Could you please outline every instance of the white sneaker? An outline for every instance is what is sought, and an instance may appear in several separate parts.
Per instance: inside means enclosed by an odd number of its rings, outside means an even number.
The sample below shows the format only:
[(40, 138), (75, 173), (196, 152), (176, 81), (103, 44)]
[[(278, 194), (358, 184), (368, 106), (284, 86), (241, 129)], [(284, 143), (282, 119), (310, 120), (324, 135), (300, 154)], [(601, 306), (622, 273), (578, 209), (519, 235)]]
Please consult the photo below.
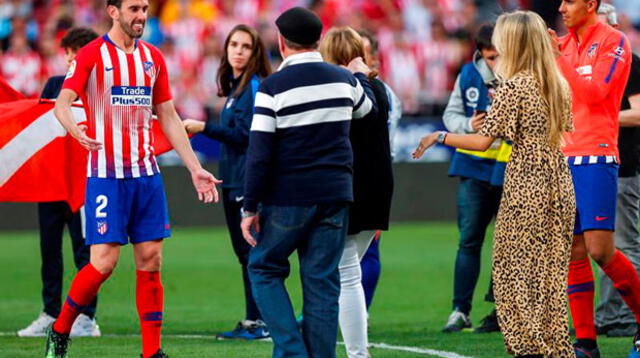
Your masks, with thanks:
[(101, 333), (99, 327), (96, 322), (95, 318), (92, 319), (88, 316), (84, 314), (80, 314), (75, 321), (71, 329), (70, 336), (73, 337), (100, 337)]
[(471, 328), (472, 326), (469, 316), (461, 312), (456, 309), (451, 313), (449, 317), (446, 325), (442, 331), (446, 333), (459, 332), (465, 329)]
[(33, 321), (30, 325), (23, 329), (18, 331), (17, 334), (18, 337), (42, 337), (46, 336), (47, 329), (56, 319), (44, 312), (42, 312), (37, 319)]

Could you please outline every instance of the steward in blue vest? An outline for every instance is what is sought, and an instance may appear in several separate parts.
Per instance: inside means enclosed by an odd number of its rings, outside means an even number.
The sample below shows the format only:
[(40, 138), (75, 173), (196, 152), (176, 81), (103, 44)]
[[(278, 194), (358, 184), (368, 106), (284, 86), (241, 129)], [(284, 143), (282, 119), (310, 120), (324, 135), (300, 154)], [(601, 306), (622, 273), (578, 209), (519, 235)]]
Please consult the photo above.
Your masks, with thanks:
[[(471, 118), (475, 112), (488, 112), (490, 107), (492, 94), (497, 84), (497, 80), (478, 50), (474, 55), (473, 61), (464, 65), (458, 78), (443, 117), (444, 123), (448, 130), (455, 133), (471, 133), (475, 132), (471, 124)], [(484, 152), (471, 151), (458, 149), (452, 158), (449, 175), (476, 179), (488, 182), (495, 186), (502, 186), (504, 177), (504, 171), (511, 152), (511, 144), (497, 139), (490, 149)]]
[[(443, 331), (448, 332), (458, 332), (471, 327), (470, 315), (472, 299), (480, 272), (480, 256), (487, 228), (497, 213), (501, 197), (505, 167), (511, 153), (511, 144), (497, 139), (493, 146), (485, 152), (457, 150), (452, 158), (449, 174), (460, 178), (456, 201), (458, 215), (459, 243), (454, 272), (453, 311), (450, 315)], [(491, 104), (492, 93), (498, 82), (492, 71), (498, 55), (491, 42), (493, 26), (483, 26), (479, 31), (476, 39), (477, 49), (472, 61), (463, 67), (457, 79), (443, 118), (444, 124), (451, 133), (475, 133), (482, 125)], [(480, 333), (500, 331), (494, 309), (474, 331)], [(484, 297), (486, 301), (494, 302), (491, 283), (488, 294)]]

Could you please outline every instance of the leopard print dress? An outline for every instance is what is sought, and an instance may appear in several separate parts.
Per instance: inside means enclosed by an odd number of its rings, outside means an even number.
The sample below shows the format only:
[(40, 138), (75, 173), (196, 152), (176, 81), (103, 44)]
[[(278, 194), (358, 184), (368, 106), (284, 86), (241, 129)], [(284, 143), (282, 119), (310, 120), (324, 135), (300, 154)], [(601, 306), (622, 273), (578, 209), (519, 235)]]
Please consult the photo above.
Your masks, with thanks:
[[(538, 82), (530, 73), (521, 73), (506, 81), (496, 92), (492, 107), (479, 134), (513, 141), (513, 152), (506, 169), (503, 193), (495, 227), (493, 247), (493, 277), (498, 319), (505, 343), (507, 353), (517, 355), (541, 354), (545, 357), (561, 358), (575, 357), (568, 334), (567, 289), (568, 268), (573, 231), (575, 208), (574, 190), (569, 169), (559, 148), (552, 148), (548, 142), (548, 107), (543, 100)], [(568, 100), (565, 109), (565, 130), (571, 131), (571, 104)]]

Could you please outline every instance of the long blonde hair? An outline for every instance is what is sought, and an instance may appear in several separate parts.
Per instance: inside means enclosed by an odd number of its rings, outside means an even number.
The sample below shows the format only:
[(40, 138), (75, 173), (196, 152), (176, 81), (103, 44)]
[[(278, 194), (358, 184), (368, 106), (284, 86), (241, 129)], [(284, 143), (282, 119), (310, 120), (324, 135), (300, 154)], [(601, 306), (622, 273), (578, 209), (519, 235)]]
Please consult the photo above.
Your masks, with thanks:
[[(322, 56), (325, 61), (333, 64), (346, 66), (355, 58), (360, 57), (365, 58), (364, 43), (361, 36), (351, 27), (345, 26), (343, 27), (333, 27), (329, 29), (322, 39), (319, 50)], [(373, 71), (368, 77), (372, 78), (376, 76), (377, 72)]]
[(561, 73), (556, 63), (556, 53), (544, 22), (540, 16), (533, 12), (527, 11), (516, 11), (516, 12), (504, 14), (499, 17), (495, 28), (492, 41), (500, 56), (495, 72), (501, 80), (507, 80), (519, 73), (527, 71), (532, 74), (540, 85), (542, 97), (549, 110), (549, 144), (554, 147), (560, 147), (563, 143), (562, 134), (571, 118), (565, 109), (571, 99), (571, 95), (567, 81)]

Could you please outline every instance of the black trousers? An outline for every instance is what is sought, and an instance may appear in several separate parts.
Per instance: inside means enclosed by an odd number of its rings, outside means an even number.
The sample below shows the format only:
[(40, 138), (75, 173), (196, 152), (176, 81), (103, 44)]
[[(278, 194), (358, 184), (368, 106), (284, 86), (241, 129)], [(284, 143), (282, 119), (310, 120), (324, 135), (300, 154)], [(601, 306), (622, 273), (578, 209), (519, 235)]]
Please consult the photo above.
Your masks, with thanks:
[(247, 269), (248, 257), (251, 246), (244, 240), (240, 226), (241, 220), (241, 215), (240, 210), (243, 205), (243, 201), (238, 199), (243, 199), (230, 194), (232, 193), (229, 189), (222, 189), (222, 195), (226, 221), (232, 244), (235, 253), (241, 265), (244, 288), (246, 314), (245, 319), (254, 321), (258, 319), (263, 320), (253, 296)]
[[(38, 209), (40, 236), (40, 245), (42, 262), (41, 275), (43, 286), (42, 293), (44, 312), (53, 317), (58, 317), (61, 307), (63, 268), (62, 240), (65, 223), (67, 225), (72, 242), (75, 266), (79, 270), (89, 263), (90, 255), (89, 246), (86, 246), (83, 236), (80, 212), (73, 213), (66, 202), (46, 202), (38, 204)], [(97, 300), (97, 296), (87, 307), (84, 313), (92, 318), (95, 316)]]

